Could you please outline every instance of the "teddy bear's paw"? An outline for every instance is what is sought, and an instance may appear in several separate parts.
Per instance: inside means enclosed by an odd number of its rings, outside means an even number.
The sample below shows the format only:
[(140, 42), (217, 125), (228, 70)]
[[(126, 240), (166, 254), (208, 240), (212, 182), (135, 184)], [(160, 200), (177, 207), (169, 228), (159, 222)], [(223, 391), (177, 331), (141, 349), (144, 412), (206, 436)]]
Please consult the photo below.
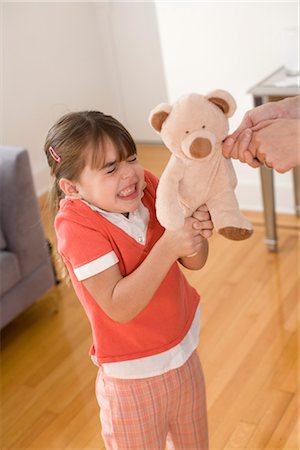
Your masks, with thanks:
[(248, 238), (252, 235), (253, 231), (248, 229), (240, 228), (229, 226), (218, 230), (219, 234), (220, 234), (227, 238), (232, 240), (239, 241), (244, 240)]
[(166, 205), (167, 204), (162, 205), (157, 200), (156, 207), (156, 212), (157, 218), (160, 223), (164, 228), (168, 230), (175, 231), (183, 227), (185, 218), (183, 209), (178, 203), (174, 202), (172, 204)]
[(166, 229), (171, 231), (175, 231), (183, 227), (184, 223), (184, 218), (183, 214), (177, 215), (169, 215), (161, 214), (157, 213), (157, 217), (161, 225)]
[(170, 220), (170, 219), (160, 222), (164, 227), (165, 229), (170, 231), (174, 231), (178, 230), (183, 227), (184, 223), (184, 220), (181, 220), (180, 218), (176, 218), (178, 219)]

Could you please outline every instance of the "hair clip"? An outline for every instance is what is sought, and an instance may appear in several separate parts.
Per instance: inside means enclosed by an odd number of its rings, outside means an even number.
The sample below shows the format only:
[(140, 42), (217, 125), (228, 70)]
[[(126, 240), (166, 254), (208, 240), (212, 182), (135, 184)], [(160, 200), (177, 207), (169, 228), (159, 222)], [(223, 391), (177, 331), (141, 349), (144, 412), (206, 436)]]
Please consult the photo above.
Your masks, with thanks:
[(56, 153), (55, 149), (51, 146), (49, 148), (49, 152), (53, 159), (58, 163), (62, 162), (61, 161), (61, 157)]

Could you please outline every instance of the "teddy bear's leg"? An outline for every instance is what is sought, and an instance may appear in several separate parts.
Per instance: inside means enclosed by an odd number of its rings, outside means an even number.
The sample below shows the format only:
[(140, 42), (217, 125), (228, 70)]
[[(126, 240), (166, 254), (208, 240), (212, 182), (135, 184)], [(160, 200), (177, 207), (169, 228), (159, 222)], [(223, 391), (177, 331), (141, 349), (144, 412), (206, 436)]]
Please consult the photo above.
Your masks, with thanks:
[(231, 240), (243, 240), (249, 238), (253, 232), (251, 224), (248, 219), (241, 214), (236, 197), (233, 191), (228, 191), (220, 193), (206, 202), (214, 225), (218, 233)]
[(157, 190), (156, 207), (156, 211), (157, 217), (162, 226), (169, 230), (177, 230), (183, 226), (185, 217), (184, 213), (184, 209), (180, 201), (179, 186), (180, 181), (183, 177), (184, 169), (182, 162), (177, 158), (172, 155), (163, 173), (160, 178)]
[(170, 183), (165, 182), (167, 178), (162, 176), (159, 184), (157, 189), (156, 208), (156, 214), (159, 221), (162, 226), (168, 230), (175, 230), (180, 229), (183, 225), (185, 216), (184, 212), (184, 208), (181, 203), (178, 197), (178, 191), (175, 186)]
[(167, 202), (164, 198), (158, 195), (156, 202), (156, 212), (157, 218), (161, 225), (168, 230), (177, 230), (181, 228), (184, 224), (185, 215), (184, 214), (184, 210), (177, 199), (175, 199), (171, 202)]

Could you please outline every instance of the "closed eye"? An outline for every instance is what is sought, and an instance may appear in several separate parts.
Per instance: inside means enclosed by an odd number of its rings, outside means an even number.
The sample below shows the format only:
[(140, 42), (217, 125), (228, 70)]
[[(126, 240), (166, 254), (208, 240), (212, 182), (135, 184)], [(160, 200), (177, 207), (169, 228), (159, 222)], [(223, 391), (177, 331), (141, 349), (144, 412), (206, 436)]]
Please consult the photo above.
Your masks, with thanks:
[(106, 174), (110, 174), (114, 172), (116, 169), (116, 165), (113, 166), (112, 165), (110, 169), (106, 171)]
[(131, 155), (128, 159), (127, 157), (127, 162), (131, 163), (132, 162), (136, 162), (137, 160), (137, 155), (135, 154), (133, 155)]
[(114, 172), (117, 168), (117, 161), (113, 161), (106, 163), (102, 169), (104, 172), (105, 170), (105, 174), (110, 174)]

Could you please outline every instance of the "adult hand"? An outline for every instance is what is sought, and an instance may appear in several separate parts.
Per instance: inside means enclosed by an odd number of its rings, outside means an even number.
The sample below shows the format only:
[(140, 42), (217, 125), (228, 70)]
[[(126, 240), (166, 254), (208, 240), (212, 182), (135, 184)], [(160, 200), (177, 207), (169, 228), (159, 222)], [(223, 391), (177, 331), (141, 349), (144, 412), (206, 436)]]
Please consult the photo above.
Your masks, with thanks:
[(225, 157), (228, 158), (238, 159), (242, 162), (246, 162), (253, 167), (259, 167), (260, 163), (256, 160), (254, 155), (249, 151), (249, 147), (252, 137), (252, 128), (261, 122), (279, 118), (282, 113), (279, 103), (271, 102), (257, 107), (247, 112), (244, 117), (240, 125), (233, 134), (230, 135), (224, 142), (222, 150)]
[(252, 128), (250, 141), (246, 150), (244, 146), (246, 142), (240, 143), (239, 150), (239, 157), (244, 162), (250, 163), (253, 167), (264, 163), (278, 172), (283, 173), (300, 164), (300, 119), (276, 119), (274, 120), (264, 121)]
[[(238, 159), (242, 162), (245, 162), (253, 167), (258, 167), (265, 162), (279, 172), (284, 172), (299, 164), (299, 154), (300, 150), (299, 129), (300, 107), (300, 96), (288, 98), (277, 102), (267, 103), (251, 110), (246, 113), (240, 125), (235, 132), (226, 139), (223, 145), (223, 155), (228, 158)], [(267, 128), (263, 133), (258, 131)], [(274, 136), (269, 134), (274, 132)]]

